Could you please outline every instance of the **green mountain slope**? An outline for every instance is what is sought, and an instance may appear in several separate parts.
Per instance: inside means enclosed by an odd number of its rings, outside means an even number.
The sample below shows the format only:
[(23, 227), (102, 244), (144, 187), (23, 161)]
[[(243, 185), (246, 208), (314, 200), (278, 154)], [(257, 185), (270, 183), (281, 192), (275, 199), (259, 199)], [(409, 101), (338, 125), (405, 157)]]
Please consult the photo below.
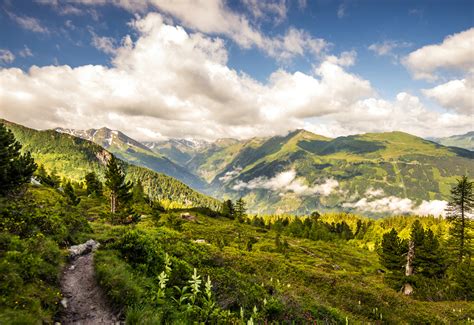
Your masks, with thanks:
[(218, 197), (230, 196), (232, 198), (244, 197), (252, 211), (264, 213), (307, 213), (314, 209), (355, 211), (373, 215), (379, 215), (387, 213), (435, 213), (449, 197), (449, 189), (457, 177), (464, 174), (474, 175), (474, 153), (464, 149), (446, 147), (403, 132), (373, 133), (329, 139), (304, 130), (298, 130), (283, 136), (267, 138), (256, 138), (244, 141), (237, 141), (228, 145), (212, 147), (205, 151), (196, 154), (187, 162), (187, 167), (209, 181), (212, 186), (212, 194)]
[(198, 190), (203, 190), (206, 186), (205, 182), (197, 176), (190, 172), (185, 168), (175, 163), (161, 154), (153, 151), (143, 144), (129, 137), (122, 132), (108, 129), (104, 127), (100, 129), (78, 130), (58, 128), (54, 130), (59, 132), (73, 135), (96, 143), (113, 153), (122, 160), (138, 166), (142, 166), (175, 178)]
[[(0, 120), (13, 132), (16, 138), (23, 146), (23, 150), (30, 151), (36, 162), (45, 166), (49, 170), (56, 170), (59, 176), (65, 176), (70, 179), (78, 181), (83, 181), (85, 175), (90, 171), (94, 171), (102, 177), (109, 152), (97, 144), (68, 134), (57, 132), (53, 130), (39, 131), (28, 128), (6, 121)], [(153, 198), (164, 201), (169, 206), (171, 201), (176, 206), (203, 206), (216, 209), (221, 206), (217, 200), (195, 191), (188, 186), (173, 178), (163, 174), (155, 172), (149, 169), (123, 162), (127, 178), (133, 181), (141, 179), (146, 193)]]
[(446, 146), (450, 146), (462, 148), (474, 151), (474, 131), (472, 131), (465, 134), (460, 135), (456, 135), (448, 137), (440, 138), (430, 138), (430, 140), (443, 145)]

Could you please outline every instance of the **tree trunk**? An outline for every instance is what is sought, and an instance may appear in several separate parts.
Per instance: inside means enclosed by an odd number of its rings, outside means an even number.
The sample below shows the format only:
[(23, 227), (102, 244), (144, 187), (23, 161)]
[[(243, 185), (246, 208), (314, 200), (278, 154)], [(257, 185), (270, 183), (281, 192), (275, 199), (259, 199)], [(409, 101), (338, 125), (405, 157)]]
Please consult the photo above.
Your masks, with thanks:
[[(413, 275), (413, 261), (415, 254), (415, 248), (414, 241), (410, 240), (408, 247), (407, 260), (405, 267), (405, 276), (409, 276)], [(411, 295), (413, 292), (413, 288), (409, 283), (405, 283), (402, 289), (402, 292), (406, 295)]]
[(111, 213), (114, 214), (115, 214), (116, 210), (116, 204), (117, 198), (115, 193), (111, 193)]

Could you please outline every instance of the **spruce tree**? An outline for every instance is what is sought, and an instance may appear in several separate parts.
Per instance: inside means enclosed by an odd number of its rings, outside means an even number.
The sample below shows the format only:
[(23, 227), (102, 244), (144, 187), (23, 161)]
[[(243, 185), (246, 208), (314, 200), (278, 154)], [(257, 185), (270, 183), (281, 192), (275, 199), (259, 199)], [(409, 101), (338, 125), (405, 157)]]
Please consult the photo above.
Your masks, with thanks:
[(458, 262), (461, 263), (465, 257), (470, 256), (471, 252), (471, 241), (472, 221), (470, 218), (474, 205), (473, 182), (468, 180), (467, 176), (463, 176), (457, 180), (457, 184), (452, 187), (451, 192), (451, 199), (448, 205), (446, 218), (451, 224), (450, 233), (454, 243), (454, 250), (457, 256)]
[(240, 198), (236, 201), (235, 208), (235, 216), (241, 223), (243, 220), (246, 215), (246, 205), (245, 201), (241, 198)]
[(102, 188), (102, 184), (95, 173), (93, 172), (89, 172), (85, 177), (85, 181), (87, 190), (87, 194), (90, 195), (101, 196), (102, 194), (103, 189)]
[(37, 166), (34, 161), (29, 152), (22, 154), (20, 153), (21, 145), (16, 140), (12, 132), (6, 128), (4, 124), (0, 122), (0, 196), (5, 196), (12, 193), (18, 189), (23, 185), (29, 182)]
[(396, 230), (393, 227), (390, 232), (384, 234), (382, 241), (381, 248), (379, 251), (380, 263), (386, 268), (391, 271), (398, 273), (402, 271), (404, 264), (405, 259), (404, 259), (403, 255), (406, 251), (405, 247), (405, 243), (399, 238)]
[(131, 199), (131, 195), (130, 190), (133, 185), (129, 182), (125, 182), (125, 176), (114, 155), (112, 155), (108, 162), (107, 167), (105, 174), (106, 179), (105, 184), (110, 190), (110, 201), (111, 213), (114, 214), (118, 209), (121, 205), (125, 205)]
[(145, 196), (143, 186), (140, 180), (137, 181), (137, 182), (133, 184), (132, 193), (133, 201), (136, 203), (144, 203), (145, 201)]
[(67, 203), (74, 206), (80, 203), (80, 198), (77, 197), (73, 188), (70, 182), (68, 180), (65, 184), (64, 189), (64, 194), (69, 202)]
[(229, 218), (234, 219), (235, 217), (235, 211), (233, 202), (229, 198), (229, 200), (224, 201), (222, 207), (222, 215)]

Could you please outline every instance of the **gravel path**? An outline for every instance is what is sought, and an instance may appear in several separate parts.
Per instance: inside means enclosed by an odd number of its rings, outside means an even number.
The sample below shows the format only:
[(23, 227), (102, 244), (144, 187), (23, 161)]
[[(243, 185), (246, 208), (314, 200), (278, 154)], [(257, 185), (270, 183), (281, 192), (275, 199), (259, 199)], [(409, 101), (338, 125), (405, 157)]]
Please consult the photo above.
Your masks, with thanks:
[(93, 252), (89, 252), (87, 255), (80, 256), (73, 260), (65, 270), (62, 276), (61, 283), (62, 292), (65, 299), (63, 305), (67, 305), (61, 318), (61, 324), (115, 324), (119, 323), (119, 319), (112, 311), (103, 292), (96, 282), (94, 275), (93, 256)]

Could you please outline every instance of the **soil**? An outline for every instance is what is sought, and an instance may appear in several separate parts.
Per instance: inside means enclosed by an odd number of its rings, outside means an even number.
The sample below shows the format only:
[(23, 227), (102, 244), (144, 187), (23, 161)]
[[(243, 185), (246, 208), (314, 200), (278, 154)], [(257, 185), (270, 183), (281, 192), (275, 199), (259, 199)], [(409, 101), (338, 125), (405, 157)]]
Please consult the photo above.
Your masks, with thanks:
[(64, 310), (61, 319), (61, 324), (119, 324), (119, 318), (110, 307), (104, 293), (98, 285), (94, 276), (93, 255), (93, 251), (87, 254), (76, 258), (66, 267), (63, 273), (61, 281), (61, 286), (64, 299), (63, 302)]

